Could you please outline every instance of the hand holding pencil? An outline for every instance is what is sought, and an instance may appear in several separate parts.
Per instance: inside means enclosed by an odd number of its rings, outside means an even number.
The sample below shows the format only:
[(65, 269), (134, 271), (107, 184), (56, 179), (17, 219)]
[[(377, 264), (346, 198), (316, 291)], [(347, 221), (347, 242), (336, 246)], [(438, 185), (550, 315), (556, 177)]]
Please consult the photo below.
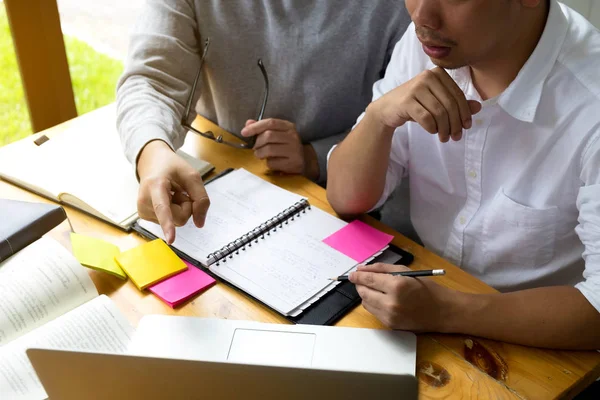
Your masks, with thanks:
[[(434, 270), (430, 270), (404, 271), (390, 272), (384, 273), (393, 276), (415, 277), (419, 277), (438, 276), (445, 275), (445, 270), (441, 269)], [(349, 281), (349, 275), (343, 275), (335, 278), (330, 278), (330, 280), (335, 281)]]
[[(348, 275), (347, 279), (354, 283), (361, 298), (363, 307), (375, 316), (385, 325), (393, 329), (416, 331), (445, 332), (444, 324), (452, 318), (453, 303), (456, 297), (457, 292), (435, 283), (436, 279), (414, 279), (419, 276), (435, 276), (444, 274), (443, 270), (413, 271), (403, 266), (378, 263), (372, 265), (360, 266), (358, 270)], [(344, 276), (333, 279), (344, 279)]]

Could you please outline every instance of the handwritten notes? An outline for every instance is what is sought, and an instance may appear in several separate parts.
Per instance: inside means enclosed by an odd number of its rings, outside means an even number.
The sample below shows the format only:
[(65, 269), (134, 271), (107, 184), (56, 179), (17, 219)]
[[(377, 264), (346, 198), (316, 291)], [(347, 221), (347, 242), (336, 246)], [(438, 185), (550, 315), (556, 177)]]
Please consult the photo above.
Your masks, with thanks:
[(156, 239), (122, 253), (116, 257), (116, 261), (139, 289), (142, 290), (187, 269), (187, 265), (170, 249), (166, 243), (159, 239)]
[(120, 254), (120, 249), (115, 245), (100, 239), (90, 237), (74, 233), (71, 233), (71, 241), (73, 253), (77, 260), (83, 265), (92, 269), (109, 273), (125, 280), (128, 277), (115, 260), (115, 257)]
[(357, 220), (350, 223), (343, 228), (323, 240), (323, 242), (358, 262), (362, 262), (366, 260), (376, 253), (380, 251), (391, 242), (393, 236), (384, 233), (360, 221)]
[(214, 279), (196, 267), (184, 261), (188, 268), (186, 271), (182, 272), (148, 288), (151, 292), (161, 299), (171, 307), (173, 308), (187, 300), (199, 292), (215, 283)]

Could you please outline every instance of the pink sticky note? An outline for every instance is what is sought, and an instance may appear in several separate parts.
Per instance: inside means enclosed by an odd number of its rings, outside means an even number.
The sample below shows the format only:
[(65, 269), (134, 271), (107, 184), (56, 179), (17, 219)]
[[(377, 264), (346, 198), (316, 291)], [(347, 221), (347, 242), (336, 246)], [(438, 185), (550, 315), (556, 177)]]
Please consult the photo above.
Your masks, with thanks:
[(196, 267), (185, 261), (184, 262), (188, 267), (188, 269), (159, 283), (147, 288), (153, 293), (164, 301), (173, 308), (185, 301), (203, 289), (215, 283), (214, 279)]
[(380, 231), (358, 220), (354, 220), (343, 228), (323, 240), (323, 242), (358, 262), (362, 262), (371, 257), (376, 253), (380, 251), (391, 242), (393, 236)]

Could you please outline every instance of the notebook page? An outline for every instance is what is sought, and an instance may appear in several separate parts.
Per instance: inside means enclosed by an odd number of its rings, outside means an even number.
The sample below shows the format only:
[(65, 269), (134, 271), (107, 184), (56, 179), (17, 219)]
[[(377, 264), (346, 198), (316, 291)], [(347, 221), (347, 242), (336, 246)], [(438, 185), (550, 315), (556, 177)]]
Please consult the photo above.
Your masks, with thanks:
[[(298, 195), (276, 186), (258, 177), (243, 169), (238, 169), (214, 181), (205, 187), (211, 202), (204, 228), (198, 229), (190, 218), (185, 226), (176, 228), (176, 237), (174, 247), (206, 265), (207, 256), (252, 230), (291, 206), (304, 197)], [(165, 239), (161, 227), (152, 222), (140, 220), (139, 225), (156, 236)]]
[[(302, 303), (289, 313), (289, 316), (294, 317), (298, 316), (305, 310), (313, 304), (319, 300), (326, 294), (334, 288), (341, 283), (338, 281), (331, 281), (331, 283), (319, 292)], [(368, 263), (383, 253), (384, 249), (363, 262), (362, 264), (366, 264)], [(355, 271), (360, 264), (357, 264), (348, 271), (344, 272), (344, 275), (346, 275), (353, 271)]]
[(52, 199), (58, 200), (60, 181), (60, 177), (53, 174), (48, 166), (52, 165), (47, 153), (43, 151), (43, 146), (37, 146), (32, 140), (24, 139), (0, 148), (0, 176), (30, 190)]
[(25, 352), (28, 347), (73, 350), (108, 353), (124, 354), (131, 340), (133, 329), (125, 318), (108, 297), (103, 295), (92, 300), (49, 323), (12, 342), (7, 346), (0, 348), (0, 398), (4, 399), (21, 400), (27, 399), (36, 400), (46, 398), (47, 396)]
[(87, 272), (66, 249), (57, 242), (49, 238), (41, 238), (2, 263), (0, 265), (0, 346), (4, 346), (12, 340), (50, 321), (97, 296), (97, 292), (94, 285)]
[(347, 224), (314, 206), (298, 217), (267, 235), (232, 257), (211, 266), (210, 270), (283, 314), (287, 314), (331, 284), (329, 278), (341, 275), (356, 265), (356, 261), (325, 244), (321, 241)]
[(137, 195), (139, 186), (135, 176), (133, 168), (126, 159), (122, 151), (118, 133), (112, 122), (97, 126), (84, 121), (75, 121), (68, 130), (40, 146), (54, 158), (60, 160), (55, 173), (61, 173), (68, 178), (60, 185), (61, 192), (66, 194), (64, 201), (69, 202), (69, 195), (79, 199), (91, 208), (115, 223), (119, 224), (128, 219), (137, 212)]

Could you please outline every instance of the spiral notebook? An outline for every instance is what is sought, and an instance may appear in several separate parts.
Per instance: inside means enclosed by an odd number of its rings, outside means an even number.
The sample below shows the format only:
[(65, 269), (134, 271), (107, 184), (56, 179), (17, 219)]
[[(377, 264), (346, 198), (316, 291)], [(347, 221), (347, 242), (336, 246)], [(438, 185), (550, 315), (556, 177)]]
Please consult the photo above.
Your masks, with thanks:
[[(240, 289), (287, 317), (296, 317), (337, 285), (328, 278), (344, 274), (356, 266), (356, 261), (324, 243), (323, 239), (344, 227), (347, 223), (311, 205), (308, 200), (296, 194), (280, 188), (242, 169), (230, 173), (206, 186), (211, 204), (204, 228), (197, 229), (190, 220), (186, 226), (177, 228), (176, 239), (172, 247), (187, 259), (198, 262), (216, 276)], [(135, 229), (146, 236), (164, 238), (160, 226), (151, 222), (139, 220)]]

